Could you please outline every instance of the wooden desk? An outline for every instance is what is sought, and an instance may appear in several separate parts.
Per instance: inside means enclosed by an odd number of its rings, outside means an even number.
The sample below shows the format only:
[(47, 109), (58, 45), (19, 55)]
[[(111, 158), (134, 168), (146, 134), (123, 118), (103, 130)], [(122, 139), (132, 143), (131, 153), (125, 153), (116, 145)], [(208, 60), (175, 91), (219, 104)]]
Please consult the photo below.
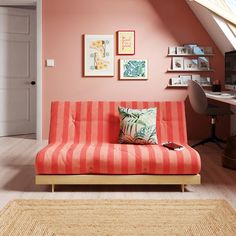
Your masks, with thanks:
[[(211, 99), (225, 103), (236, 106), (236, 95), (235, 98), (229, 98), (225, 96), (221, 95), (216, 95), (209, 91), (206, 91), (205, 89), (205, 91), (207, 98)], [(225, 93), (229, 94), (233, 94), (231, 95), (235, 94), (235, 92), (229, 91), (225, 91), (226, 92)], [(221, 93), (224, 93), (224, 91), (223, 92)]]

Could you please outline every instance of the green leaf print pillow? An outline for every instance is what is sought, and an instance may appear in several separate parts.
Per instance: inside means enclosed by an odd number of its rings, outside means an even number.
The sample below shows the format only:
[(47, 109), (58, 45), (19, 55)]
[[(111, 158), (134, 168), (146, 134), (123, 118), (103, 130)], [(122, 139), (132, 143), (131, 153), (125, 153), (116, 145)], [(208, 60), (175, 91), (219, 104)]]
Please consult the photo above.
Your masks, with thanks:
[(120, 116), (120, 128), (119, 143), (142, 144), (156, 144), (158, 143), (157, 139), (156, 130), (156, 118), (157, 108), (141, 109), (129, 109), (131, 108), (118, 107), (119, 112)]

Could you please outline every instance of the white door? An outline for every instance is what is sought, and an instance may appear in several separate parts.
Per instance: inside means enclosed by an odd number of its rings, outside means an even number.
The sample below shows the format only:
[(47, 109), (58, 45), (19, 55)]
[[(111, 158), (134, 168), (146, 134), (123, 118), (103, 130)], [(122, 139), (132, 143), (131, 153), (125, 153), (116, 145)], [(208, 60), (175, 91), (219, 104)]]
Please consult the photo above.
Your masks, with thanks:
[(36, 11), (32, 10), (18, 9), (14, 8), (0, 7), (0, 136), (34, 133), (36, 132), (36, 83), (36, 58)]

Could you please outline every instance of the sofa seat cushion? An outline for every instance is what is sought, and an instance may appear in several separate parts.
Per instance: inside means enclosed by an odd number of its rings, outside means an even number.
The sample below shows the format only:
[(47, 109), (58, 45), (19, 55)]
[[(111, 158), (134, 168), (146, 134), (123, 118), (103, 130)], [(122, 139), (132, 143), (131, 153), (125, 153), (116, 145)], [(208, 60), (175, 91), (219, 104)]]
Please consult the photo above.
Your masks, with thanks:
[(159, 145), (142, 145), (122, 144), (100, 143), (96, 144), (80, 143), (72, 143), (54, 143), (47, 146), (38, 153), (36, 159), (36, 168), (37, 174), (196, 174), (200, 172), (201, 165), (199, 153), (186, 144), (182, 151), (172, 151)]

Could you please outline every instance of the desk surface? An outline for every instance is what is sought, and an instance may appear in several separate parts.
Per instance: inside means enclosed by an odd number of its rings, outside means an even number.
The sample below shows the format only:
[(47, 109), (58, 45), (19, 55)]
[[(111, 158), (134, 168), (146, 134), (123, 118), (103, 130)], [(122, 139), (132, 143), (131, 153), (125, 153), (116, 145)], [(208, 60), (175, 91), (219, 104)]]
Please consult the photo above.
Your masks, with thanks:
[[(211, 99), (225, 103), (232, 105), (236, 105), (236, 94), (234, 98), (231, 97), (233, 96), (227, 96), (229, 97), (222, 95), (218, 95), (212, 92), (208, 91), (205, 90), (205, 91), (207, 98)], [(235, 93), (236, 92), (228, 91), (223, 91), (220, 93), (225, 93), (234, 95)]]

